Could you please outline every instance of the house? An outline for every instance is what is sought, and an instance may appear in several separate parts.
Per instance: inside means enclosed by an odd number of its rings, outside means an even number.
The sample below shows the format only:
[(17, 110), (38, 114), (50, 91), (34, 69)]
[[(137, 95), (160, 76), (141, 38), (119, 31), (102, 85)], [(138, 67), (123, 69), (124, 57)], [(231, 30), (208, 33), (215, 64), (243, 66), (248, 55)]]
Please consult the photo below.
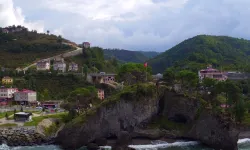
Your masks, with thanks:
[(64, 59), (56, 59), (55, 61), (54, 59), (53, 68), (55, 71), (65, 72), (66, 70), (66, 62), (65, 64)]
[(99, 72), (101, 73), (96, 73), (88, 74), (87, 79), (88, 82), (93, 83), (110, 83), (115, 82), (115, 78), (116, 74), (107, 74), (104, 72)]
[(69, 63), (68, 71), (73, 71), (74, 72), (78, 71), (78, 64), (77, 64), (73, 62), (71, 63)]
[(7, 77), (3, 77), (2, 80), (2, 84), (13, 84), (13, 78), (6, 76)]
[(0, 98), (4, 98), (8, 100), (12, 99), (14, 94), (14, 93), (18, 92), (18, 89), (16, 88), (9, 88), (1, 87), (0, 90)]
[(90, 43), (88, 42), (83, 42), (83, 47), (86, 48), (90, 48)]
[(224, 81), (227, 80), (228, 77), (227, 77), (226, 73), (213, 68), (212, 67), (211, 65), (207, 67), (207, 69), (200, 70), (198, 73), (198, 75), (201, 82), (204, 78), (210, 78), (215, 79), (220, 81)]
[(163, 75), (159, 73), (157, 74), (152, 76), (154, 80), (159, 80), (163, 78)]
[(4, 28), (2, 29), (2, 33), (4, 33), (8, 34), (9, 32), (9, 30)]
[(24, 122), (28, 121), (32, 121), (32, 113), (22, 112), (17, 112), (19, 113), (15, 113), (14, 116), (14, 120), (16, 121), (20, 121)]
[(43, 71), (50, 70), (50, 61), (46, 60), (42, 60), (42, 61), (37, 62), (36, 68), (37, 66), (37, 71)]
[(98, 89), (98, 91), (97, 95), (99, 99), (104, 100), (105, 96), (104, 95), (104, 90), (102, 89)]
[(37, 94), (36, 92), (31, 90), (24, 89), (21, 91), (15, 92), (14, 94), (14, 98), (15, 102), (16, 102), (22, 105), (30, 105), (37, 104)]

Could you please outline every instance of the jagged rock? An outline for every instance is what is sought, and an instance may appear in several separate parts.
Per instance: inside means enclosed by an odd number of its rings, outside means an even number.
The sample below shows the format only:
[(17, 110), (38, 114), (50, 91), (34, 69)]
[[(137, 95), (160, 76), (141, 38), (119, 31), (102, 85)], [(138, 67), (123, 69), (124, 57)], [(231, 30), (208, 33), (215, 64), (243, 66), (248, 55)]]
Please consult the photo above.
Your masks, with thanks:
[(106, 146), (107, 144), (107, 139), (105, 138), (99, 138), (95, 140), (95, 143), (99, 146)]

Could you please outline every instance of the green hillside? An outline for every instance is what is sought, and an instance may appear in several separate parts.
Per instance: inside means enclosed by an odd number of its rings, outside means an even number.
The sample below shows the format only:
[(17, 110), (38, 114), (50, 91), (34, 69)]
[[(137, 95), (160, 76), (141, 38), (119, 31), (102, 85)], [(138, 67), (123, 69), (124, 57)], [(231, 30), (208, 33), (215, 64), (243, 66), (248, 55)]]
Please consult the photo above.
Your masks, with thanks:
[(104, 49), (104, 53), (105, 59), (109, 59), (113, 57), (114, 57), (118, 60), (123, 63), (125, 62), (129, 62), (142, 63), (148, 60), (149, 59), (154, 57), (158, 55), (158, 53), (157, 52), (149, 51), (150, 52), (144, 51), (134, 51), (119, 49)]
[(173, 67), (180, 69), (190, 69), (194, 71), (205, 67), (209, 64), (211, 64), (215, 67), (221, 68), (225, 70), (240, 70), (247, 69), (246, 63), (250, 61), (249, 57), (250, 53), (250, 41), (244, 39), (232, 38), (234, 37), (220, 36), (199, 35), (192, 38), (186, 40), (177, 45), (161, 54), (150, 60), (149, 59), (149, 64), (152, 68), (154, 73), (162, 72), (168, 67)]
[[(24, 26), (22, 31), (5, 33), (2, 32), (2, 28), (0, 28), (0, 65), (1, 67), (10, 68), (15, 68), (24, 66), (33, 62), (37, 60), (58, 54), (73, 49), (71, 46), (65, 45), (61, 43), (64, 42), (69, 42), (60, 36), (51, 35), (47, 34), (40, 34), (35, 31), (28, 31)], [(17, 27), (13, 26), (8, 29), (11, 30), (17, 29)], [(19, 28), (21, 28), (21, 27), (20, 25)]]

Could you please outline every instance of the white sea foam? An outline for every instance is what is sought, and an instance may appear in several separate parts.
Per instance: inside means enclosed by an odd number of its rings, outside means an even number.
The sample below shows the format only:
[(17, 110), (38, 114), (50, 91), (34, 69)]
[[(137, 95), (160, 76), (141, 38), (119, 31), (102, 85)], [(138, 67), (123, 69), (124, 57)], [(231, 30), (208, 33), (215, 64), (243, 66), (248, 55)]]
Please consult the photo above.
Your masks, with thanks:
[(238, 140), (238, 144), (249, 143), (250, 143), (250, 139), (248, 138), (244, 138), (246, 139), (240, 139)]
[(157, 150), (157, 148), (161, 148), (176, 147), (180, 147), (191, 146), (198, 145), (199, 143), (195, 141), (184, 142), (180, 141), (181, 142), (176, 142), (172, 143), (162, 142), (157, 144), (157, 143), (146, 145), (129, 145), (130, 148), (133, 148), (138, 150), (142, 149), (146, 150), (148, 149), (153, 150)]

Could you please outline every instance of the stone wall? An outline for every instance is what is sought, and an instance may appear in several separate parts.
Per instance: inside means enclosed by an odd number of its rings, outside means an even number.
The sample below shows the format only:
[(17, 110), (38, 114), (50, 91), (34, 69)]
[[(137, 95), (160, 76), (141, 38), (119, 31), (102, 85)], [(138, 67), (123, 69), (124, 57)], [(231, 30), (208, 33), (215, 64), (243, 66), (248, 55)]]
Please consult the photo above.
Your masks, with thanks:
[(10, 127), (8, 128), (0, 128), (0, 138), (2, 143), (6, 143), (9, 146), (28, 146), (39, 145), (47, 143), (50, 140), (36, 132), (36, 127)]

